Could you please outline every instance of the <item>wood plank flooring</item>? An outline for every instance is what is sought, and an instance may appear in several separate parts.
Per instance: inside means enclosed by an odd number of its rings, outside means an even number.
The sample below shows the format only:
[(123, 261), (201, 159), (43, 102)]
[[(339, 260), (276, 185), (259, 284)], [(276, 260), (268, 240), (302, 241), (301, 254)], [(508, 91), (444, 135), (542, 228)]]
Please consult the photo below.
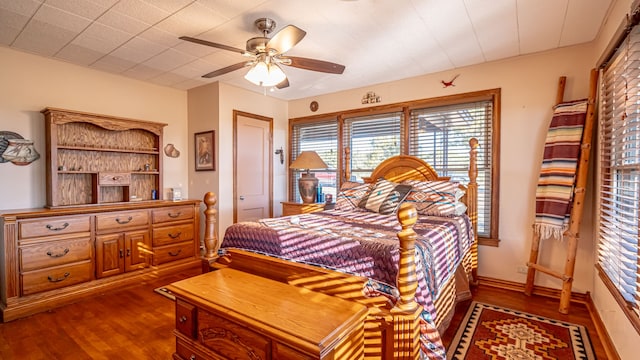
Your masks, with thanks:
[[(172, 332), (174, 325), (174, 307), (173, 302), (153, 292), (154, 288), (198, 274), (199, 268), (192, 271), (158, 279), (125, 289), (101, 295), (66, 306), (0, 325), (0, 359), (158, 359), (170, 359), (175, 347), (175, 342)], [(585, 306), (580, 304), (572, 304), (570, 315), (562, 315), (557, 312), (558, 300), (537, 296), (529, 297), (517, 292), (481, 286), (473, 290), (475, 300), (511, 308), (584, 325), (588, 328), (598, 359), (608, 359)], [(445, 346), (449, 344), (470, 302), (459, 304), (451, 326), (443, 336)]]

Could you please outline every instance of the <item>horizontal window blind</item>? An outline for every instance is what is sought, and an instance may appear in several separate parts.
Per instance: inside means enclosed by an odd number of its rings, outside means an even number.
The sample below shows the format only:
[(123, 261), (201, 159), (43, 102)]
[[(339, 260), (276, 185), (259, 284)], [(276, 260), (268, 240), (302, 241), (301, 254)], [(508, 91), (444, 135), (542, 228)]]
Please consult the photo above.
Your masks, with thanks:
[(351, 166), (351, 181), (362, 181), (363, 176), (369, 176), (376, 166), (380, 164), (383, 160), (401, 153), (402, 146), (403, 122), (403, 112), (392, 112), (383, 114), (349, 118), (344, 120), (343, 135), (344, 146), (350, 148)]
[(430, 163), (441, 176), (450, 176), (452, 180), (464, 183), (468, 183), (469, 145), (469, 139), (473, 137), (478, 138), (480, 145), (478, 156), (478, 236), (490, 237), (492, 213), (491, 195), (492, 191), (492, 160), (491, 155), (492, 139), (493, 102), (488, 100), (412, 110), (410, 116), (409, 143), (409, 154), (416, 156)]
[(600, 87), (599, 143), (600, 176), (598, 188), (600, 196), (598, 236), (598, 265), (634, 311), (636, 316), (640, 317), (640, 294), (639, 249), (638, 245), (640, 220), (638, 212), (640, 200), (640, 80), (640, 28), (636, 26), (630, 33), (612, 60), (602, 73)]
[[(336, 172), (338, 160), (338, 123), (336, 118), (330, 120), (308, 123), (295, 124), (292, 126), (291, 141), (291, 162), (293, 162), (302, 151), (315, 151), (329, 167), (327, 170), (317, 170), (313, 172), (319, 180), (319, 185), (321, 185), (325, 194), (332, 194), (335, 200), (337, 183), (336, 178)], [(290, 198), (300, 202), (300, 197), (298, 187), (298, 181), (301, 171), (292, 169), (290, 183), (292, 184)]]

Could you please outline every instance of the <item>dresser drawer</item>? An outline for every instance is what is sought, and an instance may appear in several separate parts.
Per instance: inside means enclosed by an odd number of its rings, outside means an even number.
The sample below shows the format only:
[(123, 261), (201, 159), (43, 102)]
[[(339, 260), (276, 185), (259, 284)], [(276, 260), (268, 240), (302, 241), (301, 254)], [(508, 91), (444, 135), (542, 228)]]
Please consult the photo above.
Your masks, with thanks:
[(188, 337), (193, 339), (197, 339), (197, 329), (196, 324), (197, 308), (193, 305), (178, 299), (176, 301), (176, 329), (183, 334)]
[(102, 172), (98, 174), (98, 184), (102, 186), (117, 186), (130, 185), (131, 181), (131, 173), (120, 173)]
[(193, 224), (183, 224), (185, 225), (171, 226), (161, 227), (153, 229), (153, 246), (160, 246), (172, 244), (185, 241), (192, 240), (194, 235), (194, 228)]
[(155, 209), (152, 211), (153, 223), (156, 224), (160, 223), (177, 221), (186, 220), (190, 220), (194, 218), (194, 210), (193, 206), (176, 206), (174, 207), (168, 207)]
[(92, 279), (92, 264), (90, 259), (79, 263), (68, 264), (68, 265), (21, 273), (20, 277), (22, 288), (22, 294), (23, 296), (68, 286), (88, 281)]
[(154, 265), (159, 265), (168, 262), (181, 259), (192, 257), (195, 255), (194, 245), (192, 241), (171, 245), (159, 247), (154, 247), (154, 252), (153, 256), (154, 260)]
[(96, 215), (96, 230), (99, 231), (124, 229), (147, 225), (149, 224), (149, 216), (147, 210), (137, 210), (135, 211), (128, 211), (108, 213)]
[[(177, 359), (186, 360), (201, 360), (220, 359), (215, 355), (213, 355), (205, 350), (203, 350), (193, 343), (188, 342), (178, 338), (176, 341), (176, 351)], [(176, 359), (176, 357), (173, 358)]]
[(80, 215), (82, 216), (58, 217), (51, 217), (44, 219), (29, 220), (19, 222), (19, 236), (21, 239), (45, 236), (60, 235), (90, 231), (90, 216), (86, 215)]
[(66, 264), (83, 260), (90, 259), (92, 254), (91, 237), (81, 237), (75, 239), (61, 240), (22, 246), (19, 249), (20, 271), (27, 271)]

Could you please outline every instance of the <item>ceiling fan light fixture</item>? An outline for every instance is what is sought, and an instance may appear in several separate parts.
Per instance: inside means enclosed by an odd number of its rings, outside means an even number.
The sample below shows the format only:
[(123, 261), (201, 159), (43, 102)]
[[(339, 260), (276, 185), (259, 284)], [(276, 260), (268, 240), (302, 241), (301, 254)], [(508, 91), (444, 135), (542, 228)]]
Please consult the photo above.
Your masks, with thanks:
[(263, 61), (259, 61), (249, 70), (245, 76), (245, 79), (256, 85), (265, 87), (269, 87), (274, 86), (282, 82), (287, 77), (282, 70), (277, 64), (273, 63), (268, 64)]

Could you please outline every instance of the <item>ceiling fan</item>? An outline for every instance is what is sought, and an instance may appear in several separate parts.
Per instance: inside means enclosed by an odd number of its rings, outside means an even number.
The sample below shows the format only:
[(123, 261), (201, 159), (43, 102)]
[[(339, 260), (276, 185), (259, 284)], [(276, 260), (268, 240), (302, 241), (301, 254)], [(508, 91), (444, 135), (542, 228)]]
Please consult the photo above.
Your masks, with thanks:
[(284, 65), (314, 71), (336, 74), (342, 74), (345, 69), (345, 65), (315, 59), (283, 55), (303, 39), (307, 32), (293, 25), (289, 25), (274, 34), (271, 38), (266, 37), (276, 28), (276, 22), (268, 18), (259, 18), (253, 23), (262, 32), (263, 36), (251, 38), (246, 43), (246, 50), (209, 41), (181, 35), (180, 39), (191, 42), (234, 52), (250, 58), (250, 60), (238, 63), (213, 71), (202, 76), (206, 78), (212, 78), (246, 67), (252, 67), (244, 77), (257, 85), (266, 86), (274, 86), (280, 89), (290, 86), (288, 80), (279, 65)]

